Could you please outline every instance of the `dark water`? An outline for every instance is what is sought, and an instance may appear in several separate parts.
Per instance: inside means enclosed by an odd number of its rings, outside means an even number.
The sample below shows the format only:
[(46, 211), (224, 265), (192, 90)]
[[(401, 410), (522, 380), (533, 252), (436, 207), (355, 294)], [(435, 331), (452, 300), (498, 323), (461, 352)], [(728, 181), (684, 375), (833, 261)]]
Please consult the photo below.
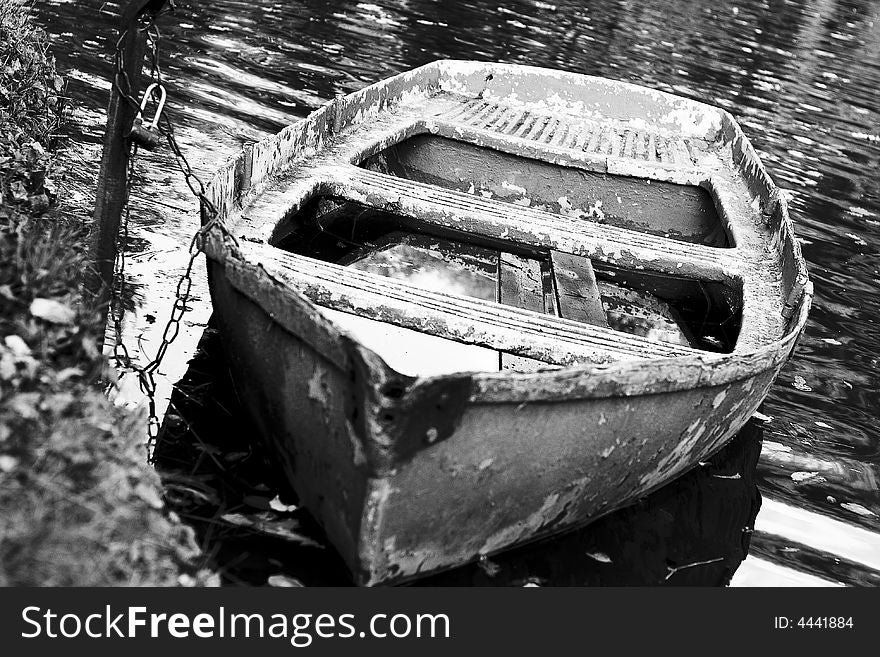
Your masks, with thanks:
[[(564, 0), (442, 3), (425, 0), (378, 0), (374, 3), (305, 0), (297, 2), (216, 0), (209, 3), (179, 2), (176, 14), (161, 19), (163, 69), (180, 138), (198, 170), (209, 173), (245, 141), (279, 129), (335, 96), (440, 57), (493, 60), (538, 65), (636, 82), (722, 106), (737, 117), (777, 183), (792, 192), (792, 213), (817, 292), (809, 323), (795, 357), (780, 376), (761, 412), (763, 445), (754, 478), (764, 498), (746, 558), (733, 577), (734, 584), (877, 583), (880, 564), (880, 378), (877, 374), (880, 355), (880, 260), (880, 3), (864, 0), (737, 2), (719, 0), (586, 2)], [(185, 261), (184, 247), (197, 223), (194, 203), (166, 156), (160, 154), (139, 165), (127, 282), (138, 307), (127, 316), (126, 337), (151, 356), (161, 323), (168, 313), (174, 277)], [(71, 77), (71, 94), (79, 106), (72, 167), (65, 191), (74, 204), (87, 209), (98, 150), (110, 63), (109, 37), (118, 5), (97, 0), (36, 2), (38, 17), (52, 35), (58, 60)], [(163, 368), (162, 393), (181, 377), (210, 312), (204, 281), (199, 280), (187, 327)], [(607, 565), (590, 546), (574, 543), (540, 563), (558, 562), (554, 571), (577, 572), (584, 560)], [(639, 546), (643, 564), (675, 543), (673, 526), (659, 532), (656, 546)], [(506, 572), (526, 572), (535, 554), (518, 552), (505, 564)], [(690, 545), (710, 544), (722, 531), (699, 524)], [(672, 564), (704, 560), (691, 554), (665, 558)], [(136, 403), (136, 394), (124, 392), (119, 403)], [(701, 499), (727, 499), (718, 491)], [(687, 569), (691, 572), (713, 568), (708, 564)]]

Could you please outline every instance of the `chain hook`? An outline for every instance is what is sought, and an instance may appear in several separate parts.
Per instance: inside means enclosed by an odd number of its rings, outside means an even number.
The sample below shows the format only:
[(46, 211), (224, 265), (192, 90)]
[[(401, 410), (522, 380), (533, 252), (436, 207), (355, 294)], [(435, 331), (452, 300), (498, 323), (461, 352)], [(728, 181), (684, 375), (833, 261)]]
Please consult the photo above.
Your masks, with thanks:
[[(149, 150), (153, 150), (161, 143), (161, 136), (158, 126), (166, 101), (166, 92), (164, 86), (158, 82), (154, 82), (147, 87), (144, 93), (137, 116), (134, 120), (129, 136), (135, 143)], [(153, 118), (150, 123), (145, 124), (143, 115), (148, 103), (158, 92), (158, 100)]]

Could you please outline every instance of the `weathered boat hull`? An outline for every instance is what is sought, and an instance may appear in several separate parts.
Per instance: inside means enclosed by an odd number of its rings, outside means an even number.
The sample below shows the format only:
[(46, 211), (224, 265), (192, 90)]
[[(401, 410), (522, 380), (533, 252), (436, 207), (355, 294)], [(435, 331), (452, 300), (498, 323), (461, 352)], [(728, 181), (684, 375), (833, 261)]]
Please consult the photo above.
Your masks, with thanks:
[[(321, 313), (320, 306), (337, 302), (340, 294), (325, 289), (319, 277), (296, 283), (277, 262), (250, 255), (248, 244), (233, 244), (228, 236), (215, 234), (208, 239), (209, 271), (214, 308), (241, 400), (304, 504), (316, 517), (360, 584), (402, 581), (580, 525), (629, 503), (666, 482), (719, 449), (758, 407), (791, 352), (805, 323), (811, 295), (800, 252), (792, 235), (785, 205), (734, 123), (724, 139), (739, 159), (744, 185), (758, 198), (755, 215), (767, 223), (761, 233), (778, 257), (771, 291), (764, 273), (753, 281), (729, 259), (705, 276), (743, 286), (743, 320), (760, 324), (743, 329), (735, 351), (724, 354), (683, 351), (681, 356), (647, 353), (642, 357), (612, 358), (530, 373), (462, 372), (429, 377), (405, 376)], [(300, 199), (294, 170), (291, 187), (271, 183), (271, 176), (326, 147), (324, 134), (341, 134), (405, 93), (423, 93), (442, 64), (425, 67), (425, 80), (412, 72), (338, 102), (230, 164), (211, 186), (215, 204), (236, 237), (269, 241), (279, 228), (256, 220), (262, 191), (275, 184), (279, 195)], [(670, 275), (685, 275), (704, 266), (679, 256), (683, 262), (641, 256), (639, 246), (592, 251), (589, 257)], [(679, 181), (693, 179), (670, 166), (625, 162), (605, 155), (601, 171)], [(490, 76), (474, 63), (457, 79), (457, 84), (485, 85)], [(758, 317), (760, 294), (773, 292), (775, 318)], [(377, 137), (370, 153), (404, 138), (408, 128)], [(400, 197), (393, 206), (403, 216), (429, 216)], [(725, 217), (736, 240), (748, 245), (750, 238), (735, 218)], [(563, 153), (545, 154), (521, 144), (526, 156), (557, 163)], [(462, 332), (455, 339), (487, 345), (486, 339)], [(547, 352), (525, 348), (518, 354), (532, 358)], [(567, 244), (549, 233), (549, 249)], [(709, 182), (714, 194), (725, 195), (722, 183)], [(554, 75), (552, 86), (557, 94), (566, 84)], [(305, 201), (297, 200), (281, 214), (288, 216)], [(602, 92), (603, 102), (618, 104), (619, 100)], [(379, 303), (374, 318), (390, 312)], [(509, 239), (540, 239), (518, 233)], [(258, 198), (243, 213), (249, 195)]]
[(561, 400), (531, 399), (530, 390), (542, 385), (536, 381), (522, 381), (523, 395), (501, 401), (480, 401), (469, 378), (448, 382), (449, 389), (469, 399), (445, 399), (438, 413), (442, 391), (398, 412), (415, 419), (436, 417), (447, 425), (432, 443), (431, 426), (407, 427), (418, 452), (379, 469), (368, 462), (358, 419), (375, 412), (363, 391), (373, 388), (371, 381), (354, 379), (321, 353), (280, 326), (270, 314), (232, 286), (219, 265), (212, 265), (215, 312), (242, 402), (306, 506), (315, 515), (360, 585), (400, 581), (461, 564), (523, 542), (535, 540), (581, 525), (635, 501), (706, 458), (723, 446), (762, 403), (783, 362), (747, 378), (709, 386), (641, 396), (606, 395), (600, 384), (594, 394)]

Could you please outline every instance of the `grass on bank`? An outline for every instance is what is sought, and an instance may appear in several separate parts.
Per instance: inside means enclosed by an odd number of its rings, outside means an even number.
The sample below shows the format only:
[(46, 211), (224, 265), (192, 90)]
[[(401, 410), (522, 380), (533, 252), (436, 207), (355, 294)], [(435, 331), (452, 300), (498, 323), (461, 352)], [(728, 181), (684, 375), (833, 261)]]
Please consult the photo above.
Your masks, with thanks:
[(80, 277), (84, 267), (89, 219), (67, 213), (59, 183), (63, 178), (63, 79), (57, 74), (46, 35), (32, 24), (27, 3), (17, 0), (0, 0), (0, 231), (0, 585), (56, 586), (61, 585), (163, 585), (213, 583), (217, 577), (197, 568), (201, 558), (190, 529), (164, 510), (158, 478), (146, 462), (143, 418), (114, 407), (92, 383), (101, 375), (110, 375), (95, 339), (103, 329), (89, 302), (79, 297)]

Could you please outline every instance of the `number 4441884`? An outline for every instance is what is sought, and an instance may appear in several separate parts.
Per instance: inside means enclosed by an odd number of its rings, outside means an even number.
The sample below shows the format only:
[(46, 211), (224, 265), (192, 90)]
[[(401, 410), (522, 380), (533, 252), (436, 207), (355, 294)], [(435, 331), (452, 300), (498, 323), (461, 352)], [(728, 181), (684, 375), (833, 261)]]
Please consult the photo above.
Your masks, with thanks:
[(796, 619), (782, 616), (778, 616), (774, 618), (774, 629), (781, 629), (797, 628), (802, 629), (853, 629), (853, 617), (836, 617), (832, 616), (828, 617), (823, 616), (819, 617), (800, 617)]

